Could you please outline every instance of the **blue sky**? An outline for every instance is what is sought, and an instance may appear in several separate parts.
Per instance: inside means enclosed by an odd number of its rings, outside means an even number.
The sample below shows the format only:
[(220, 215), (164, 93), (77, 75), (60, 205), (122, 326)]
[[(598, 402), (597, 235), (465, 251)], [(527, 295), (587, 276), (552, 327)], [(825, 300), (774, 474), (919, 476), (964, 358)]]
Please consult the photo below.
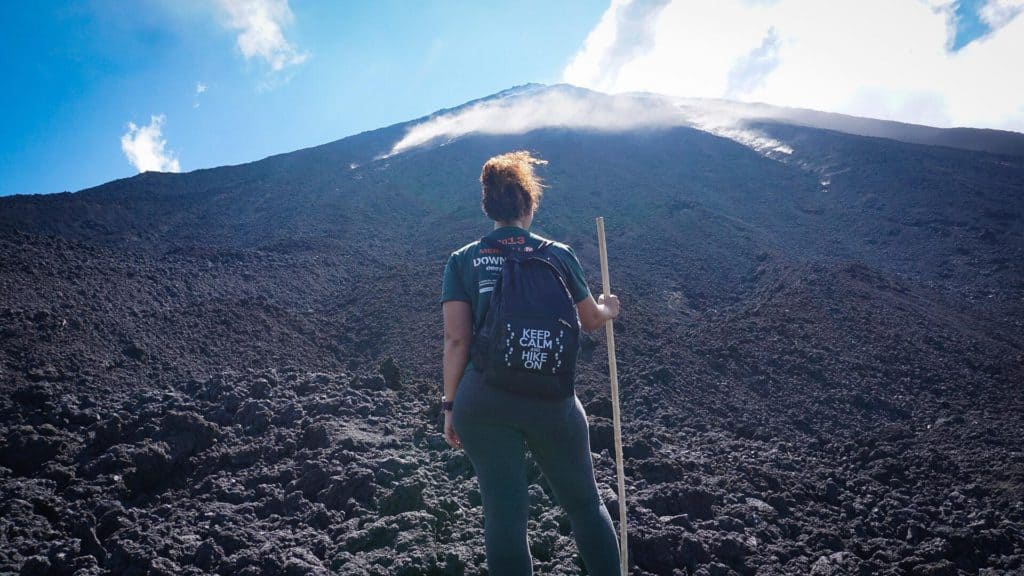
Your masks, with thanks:
[[(0, 194), (73, 191), (137, 173), (119, 144), (128, 122), (147, 126), (152, 115), (163, 115), (162, 135), (183, 170), (245, 162), (342, 138), (348, 135), (407, 120), (524, 82), (558, 82), (565, 63), (578, 49), (607, 6), (605, 0), (578, 0), (563, 3), (529, 0), (513, 3), (448, 1), (290, 2), (291, 23), (283, 28), (285, 39), (306, 60), (279, 70), (258, 55), (246, 58), (236, 41), (239, 31), (224, 24), (229, 19), (215, 2), (109, 1), (85, 2), (20, 2), (7, 5), (0, 29), (6, 90), (0, 91), (0, 109), (7, 111), (0, 139)], [(197, 95), (198, 82), (207, 88)]]
[(954, 4), (954, 10), (956, 17), (956, 31), (950, 47), (954, 51), (962, 48), (972, 41), (986, 34), (991, 31), (990, 26), (981, 18), (980, 11), (986, 3), (982, 0), (963, 0)]
[[(994, 66), (985, 78), (1015, 75), (1001, 72), (1007, 47), (1020, 38), (1020, 0), (884, 0), (886, 10), (872, 10), (869, 0), (844, 3), (865, 15), (863, 29), (851, 24), (849, 34), (874, 34), (880, 13), (886, 13), (894, 33), (875, 42), (887, 54), (927, 52), (913, 46), (936, 44), (925, 67), (896, 58), (893, 71), (877, 65), (878, 57), (864, 50), (826, 54), (853, 84), (830, 91), (804, 87), (792, 72), (804, 71), (809, 83), (821, 73), (789, 53), (814, 44), (801, 18), (819, 18), (823, 28), (835, 14), (810, 15), (787, 8), (797, 0), (699, 2), (695, 0), (523, 0), (511, 2), (460, 1), (162, 0), (41, 1), (8, 3), (0, 27), (1, 71), (7, 85), (0, 98), (6, 116), (0, 127), (0, 194), (74, 191), (138, 173), (140, 166), (182, 171), (251, 161), (410, 119), (527, 82), (552, 83), (566, 81), (608, 92), (646, 90), (686, 96), (727, 97), (944, 125), (1014, 128), (1021, 109), (1011, 100), (1002, 116), (984, 116), (1000, 106), (957, 91), (956, 85), (979, 85), (957, 78), (958, 70)], [(715, 30), (715, 37), (690, 52), (681, 40), (697, 38), (700, 30)], [(908, 69), (935, 67), (914, 84), (902, 85)], [(931, 83), (931, 77), (954, 76), (949, 86)], [(984, 94), (1010, 92), (981, 82)], [(758, 74), (736, 83), (736, 69)], [(758, 66), (736, 67), (756, 54)], [(907, 6), (906, 15), (888, 6)]]

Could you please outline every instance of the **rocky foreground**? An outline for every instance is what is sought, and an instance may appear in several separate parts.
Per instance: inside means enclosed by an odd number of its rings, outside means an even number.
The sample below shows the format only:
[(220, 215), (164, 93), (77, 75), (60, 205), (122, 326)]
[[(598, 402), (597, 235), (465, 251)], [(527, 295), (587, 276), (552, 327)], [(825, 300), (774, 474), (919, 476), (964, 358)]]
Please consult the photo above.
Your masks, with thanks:
[[(0, 573), (44, 574), (484, 574), (481, 501), (470, 461), (446, 446), (438, 428), (438, 356), (375, 358), (376, 346), (359, 334), (389, 323), (315, 309), (266, 288), (263, 300), (243, 293), (254, 285), (281, 286), (309, 265), (326, 275), (337, 268), (256, 252), (218, 259), (208, 254), (132, 255), (60, 240), (17, 234), (4, 239), (0, 338), (4, 342), (0, 408)], [(797, 266), (766, 256), (750, 274), (747, 297), (730, 306), (658, 325), (659, 309), (645, 307), (642, 295), (622, 293), (634, 306), (618, 323), (632, 574), (707, 574), (1011, 574), (1024, 572), (1024, 407), (1020, 342), (992, 336), (1003, 319), (955, 314), (940, 298), (859, 265)], [(600, 333), (586, 347), (578, 391), (590, 417), (592, 454), (607, 507), (617, 519), (610, 405)], [(531, 544), (537, 574), (582, 574), (568, 524), (532, 463)], [(321, 342), (341, 342), (331, 354), (318, 347)], [(439, 339), (421, 345), (439, 355)]]

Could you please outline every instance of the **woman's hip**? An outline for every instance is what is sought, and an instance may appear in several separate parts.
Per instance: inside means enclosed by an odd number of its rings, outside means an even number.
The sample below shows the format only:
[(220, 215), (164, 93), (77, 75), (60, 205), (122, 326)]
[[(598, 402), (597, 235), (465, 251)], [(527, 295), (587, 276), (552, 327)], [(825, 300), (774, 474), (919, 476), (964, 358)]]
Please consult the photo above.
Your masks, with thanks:
[(578, 418), (579, 404), (575, 395), (559, 399), (539, 398), (523, 395), (486, 383), (483, 373), (469, 366), (465, 372), (456, 392), (454, 402), (453, 423), (473, 423), (507, 425), (530, 428), (563, 426)]

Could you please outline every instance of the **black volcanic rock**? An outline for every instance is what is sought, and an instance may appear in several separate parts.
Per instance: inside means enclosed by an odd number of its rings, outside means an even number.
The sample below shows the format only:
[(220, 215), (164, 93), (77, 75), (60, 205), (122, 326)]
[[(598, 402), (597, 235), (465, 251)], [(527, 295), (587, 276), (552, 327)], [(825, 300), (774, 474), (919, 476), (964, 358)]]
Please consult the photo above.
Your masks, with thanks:
[[(436, 299), (447, 253), (486, 232), (475, 182), (482, 162), (493, 153), (527, 147), (551, 162), (542, 172), (550, 187), (533, 227), (575, 247), (595, 294), (600, 288), (592, 216), (606, 216), (612, 287), (624, 304), (616, 326), (632, 574), (1013, 574), (1024, 568), (1024, 336), (1024, 159), (1014, 156), (914, 144), (815, 128), (776, 119), (759, 128), (794, 149), (778, 159), (689, 127), (617, 133), (548, 129), (508, 136), (472, 135), (383, 158), (407, 127), (401, 125), (250, 164), (182, 174), (144, 174), (74, 194), (0, 199), (0, 572), (31, 574), (482, 574), (484, 564), (481, 498), (470, 460), (447, 447), (439, 431), (441, 327)], [(605, 505), (617, 522), (618, 500), (605, 349), (600, 332), (587, 339), (576, 390), (588, 414), (595, 472)], [(531, 459), (530, 539), (538, 575), (580, 573), (569, 523)], [(895, 128), (937, 144), (949, 134)]]

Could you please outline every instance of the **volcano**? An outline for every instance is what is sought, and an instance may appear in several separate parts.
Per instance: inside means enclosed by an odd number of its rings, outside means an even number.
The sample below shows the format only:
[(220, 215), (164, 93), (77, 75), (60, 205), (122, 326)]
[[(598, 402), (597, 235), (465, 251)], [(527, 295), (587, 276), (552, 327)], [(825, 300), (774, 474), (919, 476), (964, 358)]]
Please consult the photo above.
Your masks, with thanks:
[[(624, 309), (616, 324), (632, 575), (876, 574), (1020, 574), (1024, 564), (1024, 135), (1000, 131), (930, 128), (802, 110), (644, 94), (606, 95), (569, 86), (526, 85), (412, 121), (242, 165), (175, 174), (147, 173), (73, 193), (0, 197), (0, 572), (27, 574), (267, 574), (472, 575), (485, 573), (480, 494), (469, 459), (446, 446), (438, 426), (441, 388), (440, 279), (446, 256), (490, 228), (479, 207), (478, 171), (488, 156), (524, 148), (550, 162), (540, 173), (549, 187), (532, 230), (574, 246), (593, 292), (600, 290), (594, 216), (605, 216), (612, 287)], [(585, 339), (576, 390), (588, 413), (596, 474), (612, 518), (618, 514), (606, 356), (598, 332)], [(568, 523), (536, 465), (530, 462), (530, 541), (537, 574), (581, 574)]]

